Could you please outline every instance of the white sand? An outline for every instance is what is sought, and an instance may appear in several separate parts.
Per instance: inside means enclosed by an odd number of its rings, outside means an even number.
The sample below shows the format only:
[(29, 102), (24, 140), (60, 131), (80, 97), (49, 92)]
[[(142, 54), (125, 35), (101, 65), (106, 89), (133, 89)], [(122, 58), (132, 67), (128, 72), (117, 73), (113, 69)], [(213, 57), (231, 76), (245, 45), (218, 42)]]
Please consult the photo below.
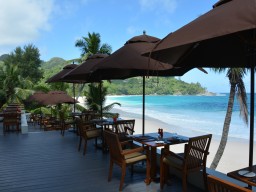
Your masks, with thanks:
[[(249, 158), (249, 140), (234, 138), (229, 138), (223, 155), (216, 170), (225, 173), (235, 170), (243, 168), (248, 166)], [(164, 131), (173, 132), (186, 136), (191, 137), (193, 136), (206, 134), (208, 133), (204, 133), (187, 130), (169, 125), (155, 119), (146, 119), (145, 124), (145, 133), (153, 133), (157, 132), (158, 128), (163, 128)], [(220, 142), (220, 136), (213, 135), (212, 141), (210, 147), (210, 153), (207, 160), (207, 167), (209, 167), (214, 157)], [(124, 117), (121, 111), (118, 111), (121, 117), (125, 119), (136, 119), (135, 124), (135, 134), (142, 134), (142, 118), (134, 118), (131, 116), (124, 113)], [(184, 149), (184, 144), (179, 144), (181, 145), (176, 145), (170, 146), (170, 149), (175, 152), (182, 152)], [(256, 150), (254, 150), (254, 161), (256, 157)]]

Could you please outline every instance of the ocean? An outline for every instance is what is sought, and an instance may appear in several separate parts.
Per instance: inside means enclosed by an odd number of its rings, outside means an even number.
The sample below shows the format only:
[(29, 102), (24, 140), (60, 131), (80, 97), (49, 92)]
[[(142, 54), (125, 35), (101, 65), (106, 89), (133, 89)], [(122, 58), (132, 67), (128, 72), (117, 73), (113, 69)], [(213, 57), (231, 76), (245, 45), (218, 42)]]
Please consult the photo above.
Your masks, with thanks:
[[(210, 133), (221, 136), (222, 132), (228, 101), (229, 94), (220, 94), (216, 96), (175, 96), (169, 95), (161, 96), (151, 95), (145, 97), (145, 114), (146, 118), (152, 118), (160, 120), (167, 124), (172, 125), (179, 128), (186, 129), (193, 131), (198, 131), (204, 133)], [(121, 107), (117, 106), (115, 108), (124, 112), (131, 117), (142, 118), (142, 96), (138, 95), (139, 96), (108, 96), (106, 102), (108, 104), (113, 102), (117, 102), (121, 103)], [(249, 125), (247, 126), (239, 115), (240, 113), (238, 104), (235, 97), (235, 100), (229, 134), (230, 137), (248, 139), (249, 137)], [(250, 100), (248, 96), (248, 103)]]

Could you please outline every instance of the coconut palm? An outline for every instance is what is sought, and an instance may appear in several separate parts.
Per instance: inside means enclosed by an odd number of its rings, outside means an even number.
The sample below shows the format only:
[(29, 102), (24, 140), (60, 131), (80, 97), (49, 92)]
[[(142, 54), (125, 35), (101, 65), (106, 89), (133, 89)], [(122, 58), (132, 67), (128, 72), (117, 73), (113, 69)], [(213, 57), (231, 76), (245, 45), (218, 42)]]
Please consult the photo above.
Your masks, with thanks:
[(20, 103), (30, 95), (32, 91), (30, 88), (33, 86), (32, 82), (26, 78), (21, 77), (19, 73), (19, 69), (18, 69), (17, 65), (11, 64), (6, 62), (0, 70), (0, 82), (2, 89), (5, 94), (5, 99), (2, 100), (4, 101), (0, 103), (1, 104), (0, 108), (1, 107), (6, 103), (10, 103), (15, 102)]
[(99, 113), (101, 112), (101, 107), (103, 116), (108, 117), (112, 117), (116, 115), (116, 114), (108, 112), (115, 106), (113, 105), (117, 105), (121, 106), (121, 104), (117, 102), (115, 102), (105, 106), (106, 97), (107, 93), (107, 88), (102, 86), (99, 84), (93, 85), (95, 84), (90, 84), (87, 92), (85, 92), (86, 98), (85, 102), (88, 109), (91, 110), (95, 111)]
[[(82, 60), (86, 59), (88, 56), (94, 54), (99, 53), (110, 54), (112, 50), (111, 46), (105, 43), (101, 46), (100, 34), (98, 33), (89, 33), (88, 31), (88, 37), (82, 37), (82, 39), (77, 40), (75, 44), (76, 47), (80, 47), (81, 49), (81, 54)], [(100, 112), (101, 110), (101, 106), (103, 106), (105, 101), (105, 97), (107, 94), (107, 89), (101, 86), (102, 84), (93, 83), (89, 85), (89, 91), (85, 93), (85, 94), (87, 98), (86, 104), (87, 102), (87, 107), (91, 110), (96, 110), (94, 111)], [(107, 114), (109, 110), (111, 110), (116, 103), (113, 103), (113, 104), (106, 106), (105, 105), (102, 109), (104, 116), (110, 116)], [(99, 88), (102, 87), (101, 89)]]
[[(226, 75), (229, 79), (230, 85), (230, 91), (227, 110), (226, 113), (221, 139), (218, 149), (212, 162), (210, 166), (211, 169), (216, 169), (221, 158), (224, 152), (224, 151), (227, 141), (230, 125), (234, 103), (235, 95), (237, 96), (238, 101), (240, 108), (240, 115), (246, 124), (247, 126), (248, 124), (248, 116), (247, 99), (246, 92), (244, 84), (243, 79), (247, 71), (245, 68), (229, 68)], [(212, 70), (216, 71), (214, 72), (220, 72), (218, 73), (224, 72), (227, 70), (223, 68), (217, 68)]]
[(80, 48), (81, 50), (81, 56), (82, 60), (85, 60), (88, 56), (93, 54), (100, 53), (110, 54), (112, 51), (112, 50), (111, 46), (105, 43), (101, 45), (100, 33), (92, 33), (88, 32), (88, 37), (82, 37), (82, 39), (78, 39), (75, 44), (75, 46)]

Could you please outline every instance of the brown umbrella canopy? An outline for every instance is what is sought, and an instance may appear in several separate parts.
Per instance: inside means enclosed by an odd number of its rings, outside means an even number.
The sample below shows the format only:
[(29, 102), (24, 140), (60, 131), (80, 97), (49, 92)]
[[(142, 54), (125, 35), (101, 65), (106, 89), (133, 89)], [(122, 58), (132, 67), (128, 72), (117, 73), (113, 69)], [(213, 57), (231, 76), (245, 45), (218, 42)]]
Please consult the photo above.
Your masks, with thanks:
[(133, 37), (125, 43), (125, 45), (101, 61), (96, 65), (94, 65), (92, 69), (94, 78), (95, 76), (102, 80), (115, 79), (125, 79), (130, 77), (141, 76), (157, 76), (164, 72), (167, 74), (165, 70), (172, 69), (172, 65), (170, 65), (151, 59), (141, 56), (141, 52), (142, 53), (153, 48), (160, 39), (152, 36), (146, 35), (145, 33), (142, 35)]
[(41, 92), (36, 92), (32, 95), (30, 96), (28, 100), (31, 101), (35, 101), (43, 105), (54, 105), (58, 104), (65, 103), (71, 104), (75, 102), (77, 103), (79, 101), (74, 100), (73, 98), (68, 95), (67, 94), (66, 92), (62, 91), (51, 91), (47, 93)]
[(29, 96), (28, 101), (32, 101), (31, 102), (33, 101), (43, 105), (43, 102), (47, 97), (48, 96), (47, 93), (41, 91), (37, 91), (39, 92), (36, 92)]
[(253, 32), (256, 26), (256, 0), (226, 0), (224, 1), (220, 1), (213, 6), (213, 9), (194, 20), (176, 31), (171, 33), (161, 40), (152, 51), (150, 54), (152, 58), (178, 66), (210, 67), (250, 67), (250, 62), (248, 62), (248, 53), (247, 55), (248, 47), (253, 41)]
[(102, 54), (98, 53), (100, 54), (95, 54), (88, 57), (87, 60), (80, 65), (78, 66), (74, 69), (63, 75), (61, 79), (64, 81), (78, 81), (82, 80), (85, 82), (91, 82), (96, 81), (94, 82), (100, 81), (97, 77), (93, 78), (95, 77), (91, 76), (92, 70), (92, 68), (102, 60), (108, 56), (108, 54)]
[(76, 83), (81, 83), (81, 81), (75, 80), (63, 80), (62, 77), (63, 76), (69, 72), (79, 66), (75, 64), (70, 64), (68, 65), (67, 65), (64, 67), (63, 68), (60, 72), (56, 74), (47, 80), (46, 83), (61, 82)]
[(249, 165), (253, 164), (254, 127), (254, 73), (256, 57), (255, 49), (256, 41), (256, 0), (221, 0), (214, 5), (213, 9), (181, 28), (165, 37), (156, 47), (146, 54), (155, 59), (181, 67), (234, 67), (251, 68), (250, 115), (250, 142)]

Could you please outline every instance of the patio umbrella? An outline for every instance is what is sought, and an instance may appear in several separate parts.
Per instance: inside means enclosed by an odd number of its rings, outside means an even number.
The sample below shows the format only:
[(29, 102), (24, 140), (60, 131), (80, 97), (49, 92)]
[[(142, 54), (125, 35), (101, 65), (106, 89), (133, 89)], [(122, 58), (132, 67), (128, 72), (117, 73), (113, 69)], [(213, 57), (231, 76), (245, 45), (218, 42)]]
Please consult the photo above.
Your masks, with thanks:
[[(81, 74), (76, 77), (86, 78), (86, 76), (91, 80), (103, 80), (120, 79), (124, 79), (137, 76), (143, 76), (143, 98), (142, 120), (142, 133), (144, 136), (145, 126), (145, 76), (178, 76), (182, 75), (186, 72), (191, 69), (190, 67), (173, 69), (172, 65), (161, 62), (141, 56), (141, 52), (142, 53), (153, 48), (160, 39), (155, 37), (149, 36), (144, 33), (144, 35), (136, 36), (127, 41), (124, 46), (119, 49), (112, 54), (105, 58), (97, 64), (93, 65), (89, 70), (83, 71), (78, 68), (74, 69), (68, 76), (72, 73), (73, 74), (77, 73)], [(87, 72), (87, 75), (84, 74)]]
[(254, 71), (256, 58), (255, 54), (256, 30), (256, 0), (221, 0), (214, 5), (213, 9), (181, 28), (162, 39), (151, 52), (144, 54), (161, 61), (170, 63), (175, 66), (184, 67), (237, 67), (250, 68), (251, 70), (250, 123), (250, 138), (249, 161), (249, 167), (253, 164), (254, 125)]
[[(92, 71), (92, 68), (102, 60), (107, 57), (108, 57), (108, 54), (104, 54), (98, 53), (96, 54), (90, 55), (86, 60), (85, 62), (78, 66), (74, 69), (63, 75), (61, 79), (64, 81), (82, 81), (87, 83), (91, 83), (96, 82), (100, 83), (100, 88), (101, 86), (101, 79), (95, 76), (95, 77), (91, 75)], [(101, 119), (102, 117), (102, 105), (101, 107)], [(101, 91), (101, 88), (100, 89)]]
[(91, 73), (93, 72), (94, 66), (101, 62), (103, 59), (109, 56), (108, 54), (97, 53), (97, 54), (90, 55), (86, 60), (85, 62), (75, 68), (76, 69), (71, 70), (67, 73), (62, 75), (61, 80), (66, 81), (81, 81), (89, 83), (96, 82), (100, 82), (101, 80), (101, 78), (100, 77), (92, 76)]
[(47, 105), (53, 105), (65, 103), (69, 104), (78, 103), (78, 102), (79, 101), (75, 100), (65, 92), (63, 91), (49, 91), (43, 99), (42, 102), (42, 104)]
[(40, 104), (43, 104), (43, 102), (47, 96), (47, 93), (40, 91), (36, 91), (38, 92), (35, 92), (31, 95), (29, 96), (27, 100), (30, 101), (34, 101)]
[(29, 97), (28, 100), (29, 101), (34, 101), (40, 103), (38, 104), (47, 105), (54, 105), (64, 103), (70, 104), (77, 103), (78, 101), (73, 99), (73, 98), (69, 96), (66, 92), (62, 91), (50, 91), (47, 93), (46, 93), (39, 91), (40, 92), (36, 92)]
[[(63, 67), (63, 69), (61, 71), (49, 78), (46, 82), (46, 83), (63, 82), (72, 83), (73, 85), (73, 91), (74, 101), (75, 99), (75, 83), (83, 83), (83, 81), (79, 80), (71, 80), (65, 79), (67, 80), (62, 79), (62, 76), (66, 74), (75, 68), (79, 66), (75, 64), (70, 64)], [(74, 113), (75, 111), (75, 103), (77, 102), (74, 102)]]

